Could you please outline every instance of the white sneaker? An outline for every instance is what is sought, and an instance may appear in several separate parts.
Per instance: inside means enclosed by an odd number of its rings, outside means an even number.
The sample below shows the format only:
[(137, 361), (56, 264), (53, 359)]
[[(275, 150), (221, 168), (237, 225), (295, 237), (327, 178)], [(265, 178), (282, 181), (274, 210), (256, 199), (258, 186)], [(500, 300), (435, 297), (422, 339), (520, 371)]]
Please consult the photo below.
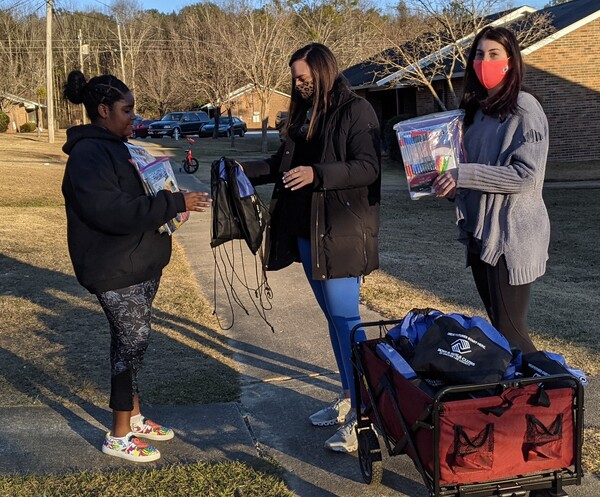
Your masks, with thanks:
[(348, 453), (356, 451), (358, 447), (356, 428), (357, 423), (356, 414), (353, 409), (349, 414), (344, 425), (337, 430), (336, 433), (325, 442), (325, 447), (333, 451), (344, 452)]
[(309, 418), (311, 423), (316, 426), (330, 426), (343, 423), (347, 415), (351, 409), (350, 399), (344, 397), (342, 392), (338, 398), (329, 405), (313, 414)]

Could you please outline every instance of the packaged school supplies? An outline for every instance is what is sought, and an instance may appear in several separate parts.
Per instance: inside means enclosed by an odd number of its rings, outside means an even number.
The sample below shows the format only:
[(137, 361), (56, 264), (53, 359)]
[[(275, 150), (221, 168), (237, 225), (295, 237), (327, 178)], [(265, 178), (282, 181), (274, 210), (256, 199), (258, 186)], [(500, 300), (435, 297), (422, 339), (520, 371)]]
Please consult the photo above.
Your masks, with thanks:
[[(155, 158), (142, 147), (133, 145), (127, 143), (126, 145), (130, 152), (131, 158), (130, 162), (134, 165), (139, 174), (147, 194), (151, 195), (155, 195), (162, 190), (168, 190), (176, 193), (179, 189), (168, 157)], [(176, 217), (166, 223), (159, 228), (159, 232), (171, 234), (183, 224), (189, 217), (189, 212), (177, 213)]]
[(438, 175), (450, 169), (455, 168), (462, 159), (462, 123), (464, 115), (464, 110), (460, 109), (421, 116), (400, 122), (394, 125), (404, 165), (411, 199), (416, 199), (435, 194), (431, 186)]

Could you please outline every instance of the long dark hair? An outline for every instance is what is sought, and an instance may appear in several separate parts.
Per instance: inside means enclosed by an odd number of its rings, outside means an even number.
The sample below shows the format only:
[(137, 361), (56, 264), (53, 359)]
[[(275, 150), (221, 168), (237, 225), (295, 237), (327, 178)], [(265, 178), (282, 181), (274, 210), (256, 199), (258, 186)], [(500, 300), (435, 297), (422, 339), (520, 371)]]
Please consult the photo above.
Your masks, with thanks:
[(129, 88), (120, 80), (114, 76), (109, 74), (94, 77), (87, 81), (83, 73), (79, 69), (69, 73), (67, 80), (64, 86), (63, 95), (64, 98), (75, 104), (83, 104), (90, 119), (93, 123), (99, 116), (98, 109), (99, 104), (104, 104), (111, 108), (116, 101), (124, 99), (126, 94), (130, 92)]
[[(524, 67), (518, 41), (511, 31), (502, 27), (487, 26), (480, 31), (474, 39), (469, 52), (464, 79), (464, 93), (459, 107), (465, 109), (465, 118), (464, 122), (466, 126), (471, 124), (477, 110), (481, 108), (484, 113), (490, 115), (496, 115), (503, 119), (516, 112), (518, 95), (522, 87), (524, 72)], [(505, 49), (509, 58), (509, 70), (502, 82), (500, 90), (493, 95), (489, 96), (487, 91), (477, 77), (473, 65), (478, 45), (483, 38), (495, 41), (502, 45)]]
[(304, 60), (310, 69), (314, 87), (312, 103), (304, 101), (295, 89), (295, 81), (292, 77), (292, 92), (286, 129), (293, 127), (300, 127), (305, 123), (307, 110), (313, 109), (307, 133), (307, 138), (311, 138), (330, 107), (335, 103), (334, 94), (343, 88), (348, 88), (347, 82), (340, 74), (337, 61), (330, 49), (320, 43), (311, 43), (296, 51), (291, 57), (289, 63), (290, 68), (297, 60)]

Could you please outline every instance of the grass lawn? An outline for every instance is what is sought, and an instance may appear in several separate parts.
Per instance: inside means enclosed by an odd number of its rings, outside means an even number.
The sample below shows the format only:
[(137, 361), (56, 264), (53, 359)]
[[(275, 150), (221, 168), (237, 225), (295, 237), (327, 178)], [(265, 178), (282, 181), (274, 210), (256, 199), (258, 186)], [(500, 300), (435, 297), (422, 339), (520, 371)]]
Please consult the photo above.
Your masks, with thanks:
[(273, 474), (273, 469), (269, 470), (254, 469), (239, 462), (228, 462), (215, 464), (203, 463), (166, 467), (156, 470), (138, 469), (107, 472), (89, 472), (54, 475), (0, 477), (0, 496), (5, 497), (100, 497), (229, 497), (293, 497), (282, 481)]
[[(0, 199), (0, 407), (32, 406), (46, 404), (90, 404), (107, 409), (109, 389), (108, 350), (109, 339), (108, 325), (96, 299), (77, 283), (67, 254), (64, 203), (60, 189), (65, 159), (60, 149), (65, 133), (58, 133), (53, 146), (33, 135), (0, 135), (0, 174), (11, 183)], [(175, 404), (237, 401), (240, 393), (238, 375), (226, 340), (219, 332), (210, 304), (202, 297), (180, 246), (175, 241), (172, 261), (165, 271), (155, 303), (154, 331), (140, 377), (143, 387), (143, 402), (150, 404)], [(278, 475), (278, 469), (267, 463), (262, 468), (253, 468), (238, 462), (213, 464), (200, 463), (182, 467), (166, 467), (156, 470), (141, 469), (104, 473), (0, 477), (0, 496), (21, 497), (96, 496), (101, 488), (103, 497), (122, 495), (152, 495), (168, 497), (193, 495), (232, 496), (239, 486), (247, 496), (286, 497), (290, 495)]]
[[(444, 200), (429, 198), (412, 201), (405, 190), (406, 180), (398, 164), (384, 158), (380, 252), (380, 269), (367, 277), (361, 291), (362, 302), (390, 318), (402, 317), (414, 307), (433, 307), (445, 312), (461, 312), (471, 315), (485, 315), (469, 271), (466, 267), (462, 245), (458, 241), (453, 204)], [(570, 364), (584, 369), (589, 375), (597, 376), (600, 368), (597, 359), (600, 348), (600, 333), (596, 324), (596, 311), (600, 295), (600, 250), (597, 244), (597, 221), (600, 217), (599, 189), (548, 189), (543, 192), (551, 223), (550, 257), (545, 275), (533, 284), (529, 316), (531, 335), (538, 348), (563, 354)], [(265, 156), (247, 146), (252, 137), (237, 138), (234, 150), (227, 139), (199, 139), (192, 145), (194, 153), (201, 161), (196, 176), (204, 182), (210, 182), (210, 162), (221, 155), (242, 159)], [(549, 164), (546, 179), (550, 182), (572, 180), (600, 180), (600, 161), (579, 164)], [(587, 426), (584, 452), (585, 468), (591, 472), (600, 473), (600, 429)], [(161, 141), (145, 141), (144, 145), (157, 150), (159, 145), (177, 160), (181, 159), (187, 143), (165, 139)], [(276, 150), (277, 140), (270, 142), (270, 150)], [(271, 191), (267, 188), (258, 192), (267, 195)]]
[[(64, 212), (60, 183), (66, 157), (59, 151), (65, 135), (59, 133), (53, 146), (32, 135), (0, 135), (0, 174), (11, 179), (11, 186), (0, 199), (0, 365), (0, 406), (36, 405), (51, 401), (65, 404), (86, 402), (106, 407), (108, 394), (108, 334), (106, 321), (95, 299), (79, 286), (74, 277), (67, 254)], [(367, 277), (361, 293), (364, 303), (390, 317), (400, 317), (413, 307), (428, 307), (482, 315), (483, 311), (457, 239), (453, 208), (449, 202), (432, 199), (411, 201), (401, 188), (406, 182), (397, 164), (384, 162), (380, 270)], [(531, 333), (539, 347), (563, 353), (572, 364), (595, 376), (598, 371), (597, 357), (600, 347), (593, 314), (600, 295), (600, 270), (596, 232), (600, 209), (597, 190), (547, 190), (544, 195), (553, 227), (547, 274), (534, 284), (530, 314)], [(144, 394), (144, 400), (154, 404), (211, 402), (237, 400), (240, 392), (237, 375), (226, 340), (218, 331), (210, 304), (200, 295), (182, 250), (175, 243), (173, 261), (165, 273), (156, 302), (155, 331), (141, 379), (142, 385), (156, 384), (156, 388)], [(199, 485), (184, 495), (231, 495), (231, 480), (246, 486), (244, 495), (269, 496), (289, 495), (275, 475), (235, 463), (219, 465), (192, 465), (189, 470)], [(192, 148), (201, 165), (195, 176), (208, 182), (210, 162), (222, 155), (240, 159), (263, 157), (257, 137), (248, 135), (236, 139), (234, 149), (228, 139), (195, 138)], [(186, 482), (188, 468), (173, 467), (152, 471), (141, 470), (116, 474), (113, 481), (133, 481), (139, 491), (163, 497), (180, 495), (163, 489), (161, 481)], [(92, 488), (106, 488), (102, 495), (117, 495), (118, 486), (112, 486), (113, 474), (74, 474), (65, 479), (70, 486), (46, 495), (94, 495)], [(42, 488), (58, 488), (59, 480), (44, 480), (50, 476), (0, 478), (0, 495), (43, 496)], [(600, 179), (600, 162), (582, 166), (563, 164), (549, 166), (548, 179)], [(586, 427), (585, 470), (600, 474), (600, 429)], [(171, 155), (176, 168), (188, 143), (184, 140), (138, 140), (155, 154)], [(269, 152), (277, 148), (278, 136), (269, 137)], [(212, 482), (216, 487), (206, 494), (202, 482)], [(173, 377), (175, 359), (182, 375)]]

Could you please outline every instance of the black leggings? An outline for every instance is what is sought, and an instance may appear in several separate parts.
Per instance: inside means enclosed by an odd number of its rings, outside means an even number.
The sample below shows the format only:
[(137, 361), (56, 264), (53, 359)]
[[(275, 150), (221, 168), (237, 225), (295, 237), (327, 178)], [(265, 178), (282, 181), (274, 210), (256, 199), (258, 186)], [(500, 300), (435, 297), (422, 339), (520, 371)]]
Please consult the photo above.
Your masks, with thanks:
[(511, 344), (517, 347), (524, 353), (534, 352), (536, 349), (530, 338), (527, 325), (527, 313), (529, 302), (531, 284), (513, 286), (509, 284), (509, 277), (505, 257), (501, 256), (495, 267), (481, 261), (478, 255), (469, 254), (469, 260), (476, 287), (483, 302), (492, 325), (504, 335)]
[(108, 319), (111, 335), (110, 355), (111, 371), (111, 390), (109, 408), (118, 411), (133, 411), (133, 393), (138, 393), (137, 374), (142, 364), (143, 358), (148, 346), (149, 335), (151, 328), (151, 317), (152, 303), (157, 292), (160, 279), (158, 278), (124, 288), (96, 294), (98, 299)]

